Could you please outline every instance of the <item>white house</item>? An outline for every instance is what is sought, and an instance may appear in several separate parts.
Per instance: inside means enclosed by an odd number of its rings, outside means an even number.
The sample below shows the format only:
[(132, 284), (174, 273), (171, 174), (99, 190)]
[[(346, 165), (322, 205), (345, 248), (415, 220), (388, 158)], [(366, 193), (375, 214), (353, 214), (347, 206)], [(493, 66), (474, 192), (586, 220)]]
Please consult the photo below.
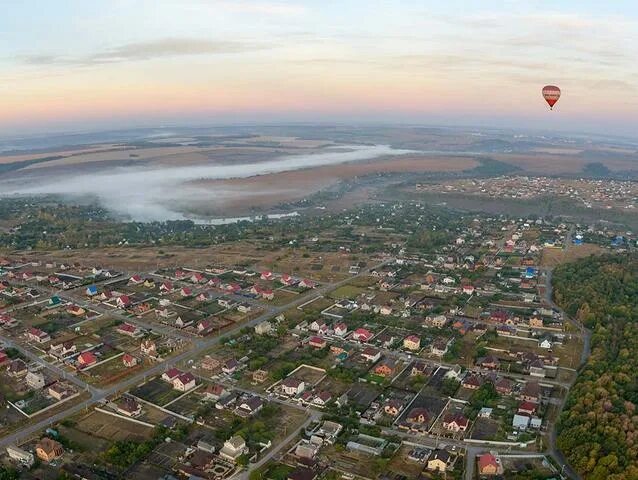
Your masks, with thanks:
[(305, 387), (304, 381), (291, 377), (287, 377), (282, 383), (282, 389), (285, 394), (291, 396), (295, 396), (300, 394), (304, 391)]
[(223, 447), (219, 453), (221, 457), (234, 462), (242, 455), (248, 452), (245, 440), (241, 436), (237, 435), (232, 437), (224, 443)]
[(173, 384), (173, 388), (179, 391), (185, 392), (195, 388), (196, 384), (195, 378), (192, 374), (187, 372), (180, 375), (173, 379), (172, 384)]

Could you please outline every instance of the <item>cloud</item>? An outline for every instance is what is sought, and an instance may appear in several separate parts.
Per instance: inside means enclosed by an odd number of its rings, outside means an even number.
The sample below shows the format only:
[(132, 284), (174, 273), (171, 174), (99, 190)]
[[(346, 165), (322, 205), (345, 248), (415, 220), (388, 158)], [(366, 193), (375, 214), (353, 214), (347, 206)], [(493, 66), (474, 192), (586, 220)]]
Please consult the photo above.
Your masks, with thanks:
[(284, 16), (296, 16), (305, 13), (306, 9), (301, 5), (289, 4), (278, 2), (245, 1), (237, 0), (218, 0), (215, 4), (216, 8), (235, 13), (247, 13), (271, 15)]
[(191, 38), (165, 38), (144, 42), (129, 43), (83, 56), (71, 56), (43, 54), (26, 55), (19, 57), (22, 62), (29, 65), (44, 65), (87, 66), (125, 62), (150, 60), (160, 58), (181, 56), (233, 54), (270, 48), (268, 45), (230, 40), (214, 40)]

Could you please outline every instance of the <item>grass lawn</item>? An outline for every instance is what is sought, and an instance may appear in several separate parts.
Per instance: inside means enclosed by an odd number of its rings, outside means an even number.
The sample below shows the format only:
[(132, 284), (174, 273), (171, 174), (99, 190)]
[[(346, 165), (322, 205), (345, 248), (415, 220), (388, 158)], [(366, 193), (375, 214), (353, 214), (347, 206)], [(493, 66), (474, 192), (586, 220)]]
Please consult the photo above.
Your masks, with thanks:
[(362, 288), (352, 285), (344, 285), (329, 293), (330, 298), (339, 299), (347, 298), (350, 299), (354, 299), (365, 290)]

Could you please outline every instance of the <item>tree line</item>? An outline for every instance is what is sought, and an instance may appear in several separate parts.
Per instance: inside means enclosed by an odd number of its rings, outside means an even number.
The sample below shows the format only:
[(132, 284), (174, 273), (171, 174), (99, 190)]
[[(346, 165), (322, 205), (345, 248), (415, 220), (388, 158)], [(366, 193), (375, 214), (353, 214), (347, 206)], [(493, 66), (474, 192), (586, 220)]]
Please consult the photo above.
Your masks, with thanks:
[(592, 331), (592, 352), (569, 394), (558, 424), (558, 447), (563, 451), (571, 465), (586, 479), (599, 480), (621, 480), (638, 478), (638, 414), (635, 407), (638, 402), (638, 254), (592, 257), (558, 267), (553, 276), (555, 301)]

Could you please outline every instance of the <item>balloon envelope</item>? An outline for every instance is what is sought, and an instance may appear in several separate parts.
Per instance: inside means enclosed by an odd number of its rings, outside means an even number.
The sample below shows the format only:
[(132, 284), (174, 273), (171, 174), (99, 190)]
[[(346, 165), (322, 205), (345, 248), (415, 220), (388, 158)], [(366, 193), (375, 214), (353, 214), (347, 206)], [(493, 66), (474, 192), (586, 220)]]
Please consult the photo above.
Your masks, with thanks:
[(560, 89), (556, 86), (550, 85), (546, 85), (548, 86), (543, 87), (542, 92), (543, 97), (546, 101), (550, 107), (551, 110), (558, 100), (559, 100), (561, 93)]

